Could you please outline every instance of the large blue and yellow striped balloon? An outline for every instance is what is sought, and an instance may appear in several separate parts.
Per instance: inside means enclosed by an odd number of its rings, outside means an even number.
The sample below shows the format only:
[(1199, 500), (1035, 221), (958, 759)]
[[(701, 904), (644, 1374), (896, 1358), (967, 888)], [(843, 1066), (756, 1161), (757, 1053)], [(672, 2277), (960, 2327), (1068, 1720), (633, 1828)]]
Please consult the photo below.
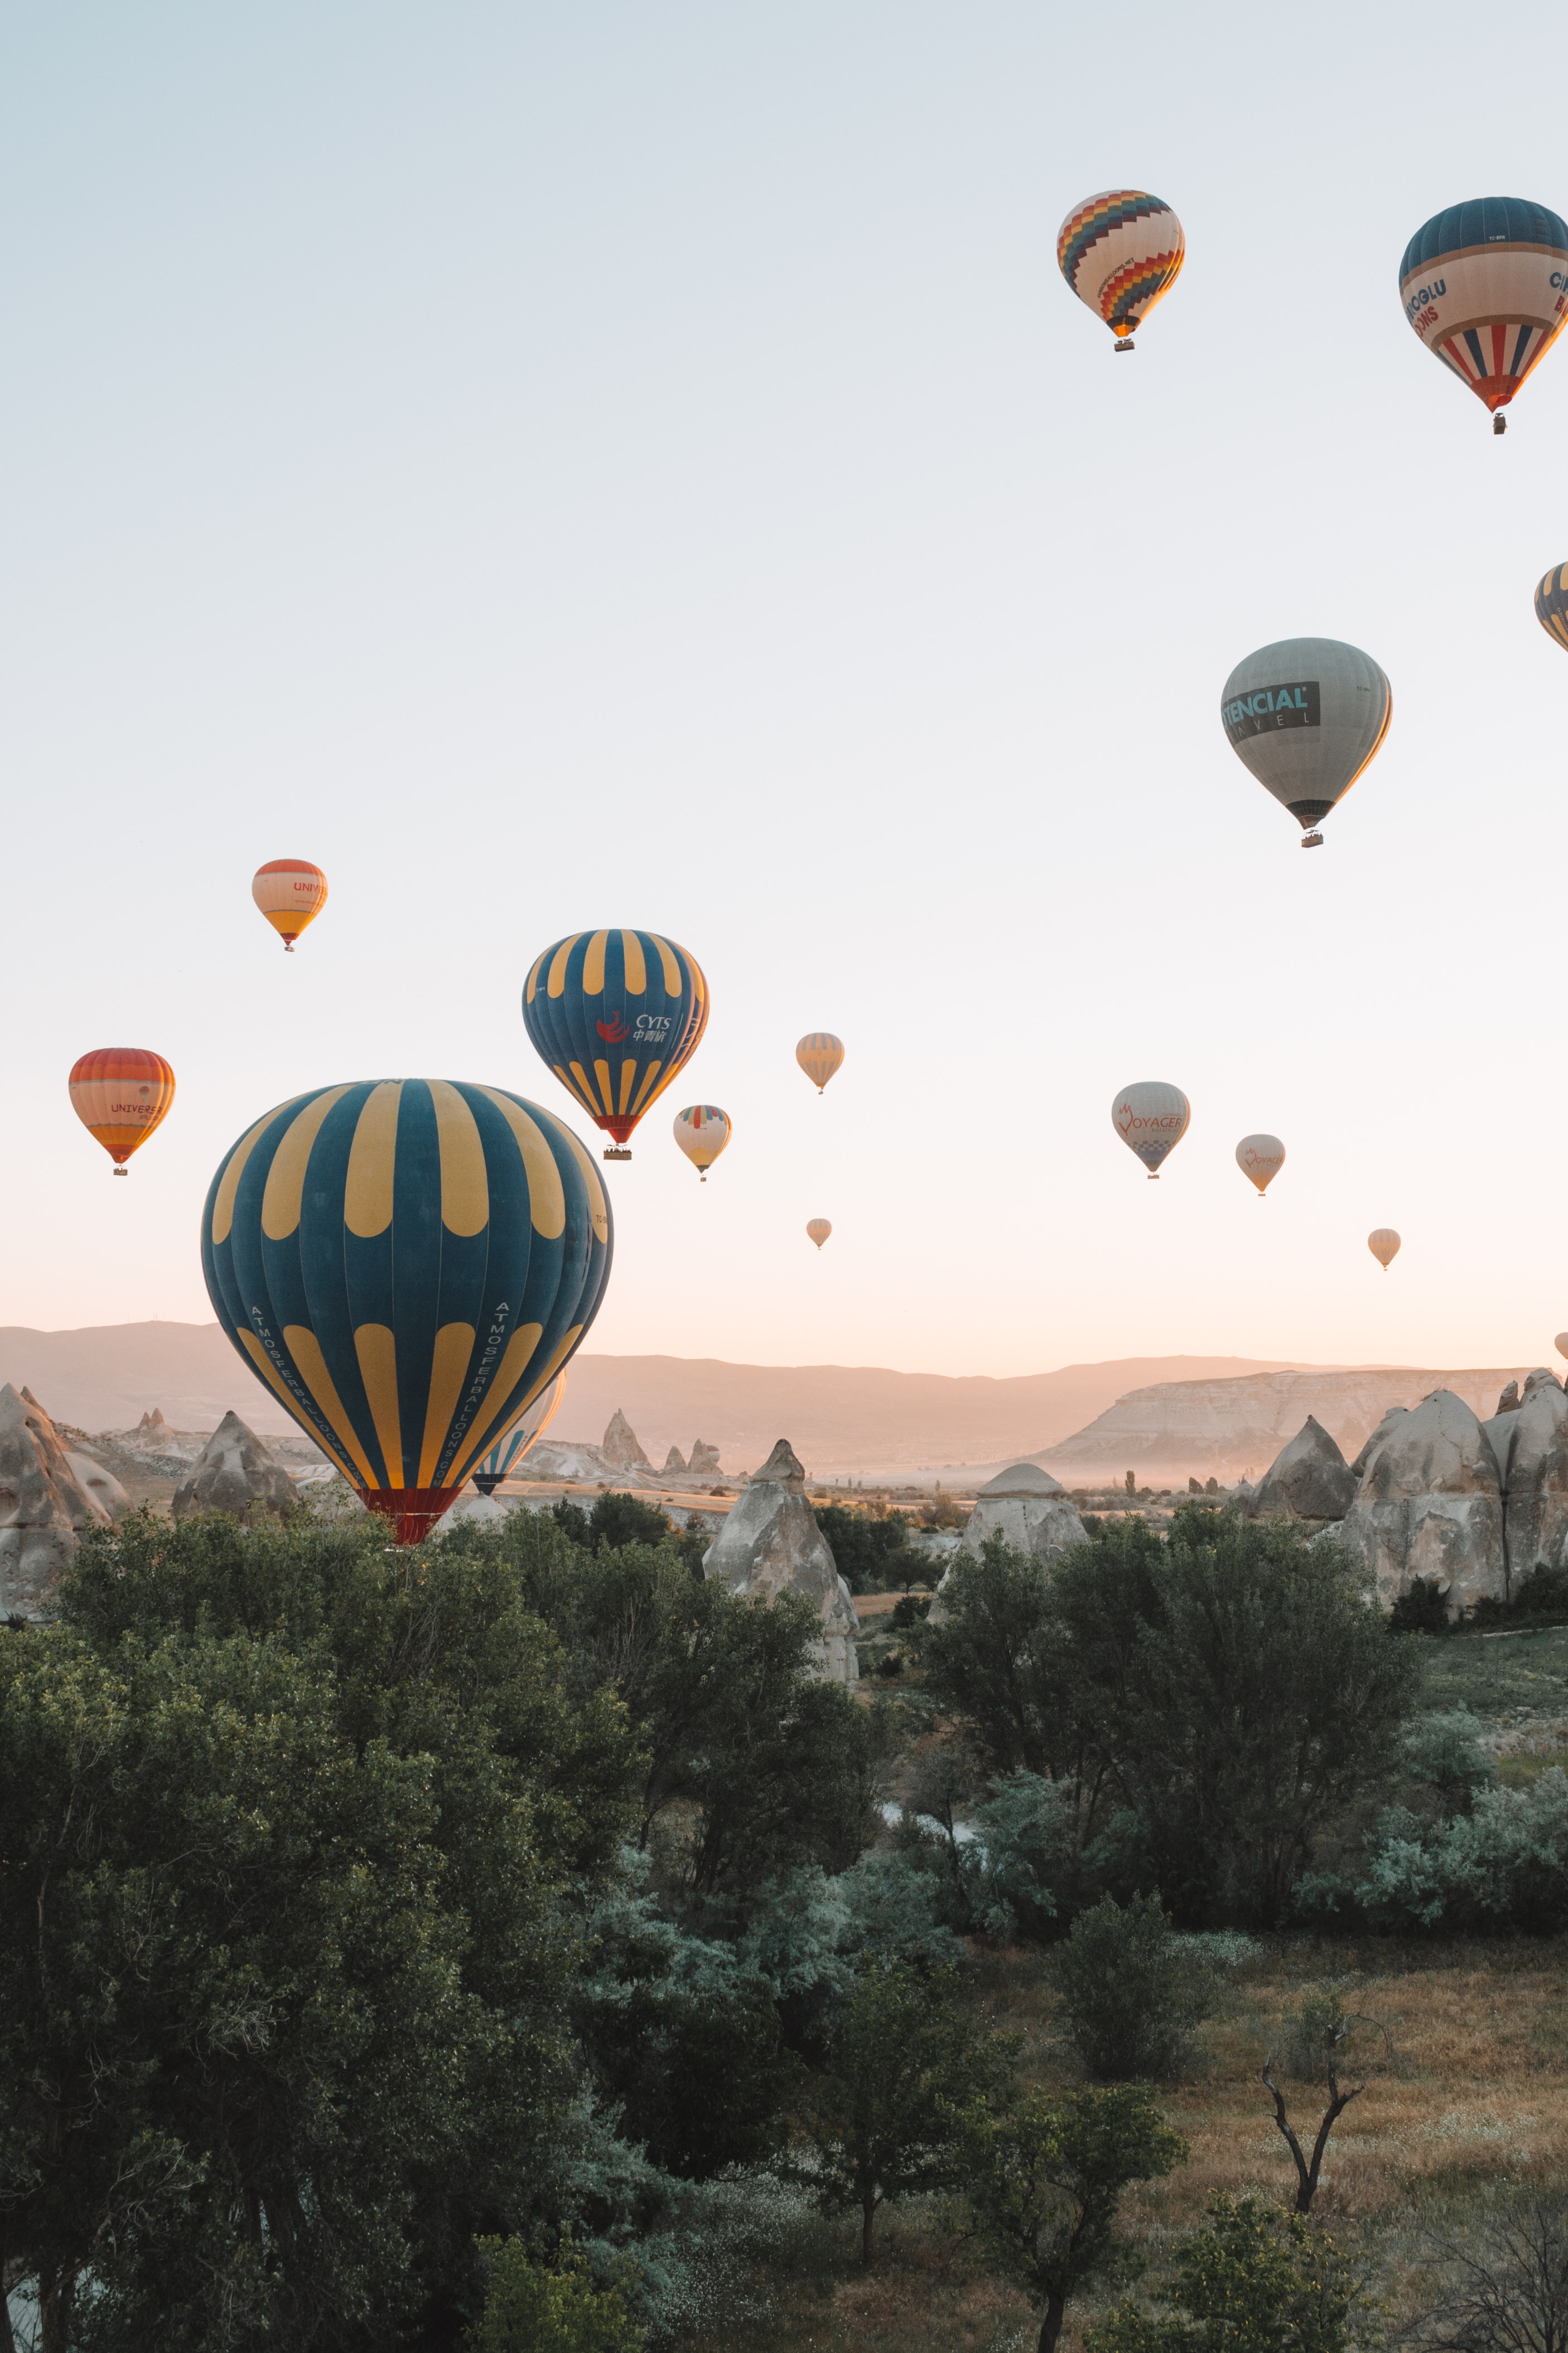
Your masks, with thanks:
[(623, 1147), (642, 1115), (671, 1082), (696, 1050), (707, 1023), (710, 1001), (704, 975), (688, 951), (660, 935), (632, 930), (600, 930), (570, 934), (545, 950), (528, 973), (521, 1008), (529, 1037), (541, 1057), (597, 1125)]
[(551, 1114), (501, 1088), (416, 1079), (353, 1082), (314, 1090), (268, 1112), (226, 1154), (213, 1180), (202, 1217), (203, 1269), (216, 1315), (238, 1351), (371, 1506), (395, 1522), (399, 1541), (417, 1542), (447, 1507), (477, 1463), (555, 1377), (588, 1330), (605, 1291), (613, 1249), (609, 1204), (587, 1149)]

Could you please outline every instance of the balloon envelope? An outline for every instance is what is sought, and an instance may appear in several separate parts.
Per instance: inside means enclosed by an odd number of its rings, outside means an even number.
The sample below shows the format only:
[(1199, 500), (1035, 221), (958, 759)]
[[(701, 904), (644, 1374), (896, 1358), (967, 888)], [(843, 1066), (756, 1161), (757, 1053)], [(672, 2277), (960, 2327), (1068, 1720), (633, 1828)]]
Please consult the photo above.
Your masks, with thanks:
[(1368, 1248), (1385, 1271), (1401, 1247), (1401, 1236), (1393, 1229), (1376, 1229), (1368, 1237)]
[(551, 1114), (495, 1086), (412, 1079), (351, 1082), (312, 1090), (267, 1113), (225, 1155), (210, 1187), (202, 1219), (203, 1270), (216, 1317), (238, 1352), (373, 1508), (393, 1520), (399, 1542), (420, 1541), (483, 1457), (563, 1366), (591, 1324), (607, 1282), (613, 1248), (609, 1203), (586, 1148)]
[(524, 1022), (534, 1049), (595, 1124), (623, 1146), (645, 1112), (666, 1090), (695, 1050), (706, 1026), (710, 1002), (704, 976), (689, 952), (660, 935), (630, 930), (602, 930), (568, 935), (542, 953), (529, 973), (523, 994)]
[(1279, 1138), (1265, 1134), (1246, 1136), (1237, 1145), (1236, 1155), (1237, 1165), (1255, 1186), (1261, 1199), (1268, 1186), (1282, 1166), (1286, 1157), (1286, 1149)]
[(820, 1218), (814, 1218), (806, 1222), (805, 1231), (819, 1250), (833, 1230), (830, 1221)]
[(672, 1125), (675, 1140), (685, 1155), (703, 1175), (728, 1145), (732, 1130), (728, 1114), (716, 1105), (700, 1104), (689, 1106), (675, 1116)]
[(538, 1396), (502, 1440), (490, 1449), (472, 1475), (474, 1484), (488, 1497), (508, 1475), (513, 1475), (554, 1418), (564, 1397), (568, 1375), (565, 1369)]
[(1400, 265), (1400, 292), (1406, 317), (1425, 345), (1494, 412), (1508, 405), (1560, 332), (1566, 318), (1564, 287), (1568, 280), (1568, 227), (1553, 211), (1528, 200), (1499, 197), (1471, 200), (1447, 208), (1426, 222), (1410, 241)]
[(294, 942), (327, 902), (328, 886), (324, 871), (310, 861), (283, 858), (262, 865), (252, 879), (252, 893), (255, 903), (282, 939), (287, 952), (292, 952)]
[(1058, 265), (1070, 289), (1122, 340), (1128, 339), (1178, 277), (1184, 259), (1184, 238), (1180, 221), (1167, 204), (1145, 192), (1124, 189), (1100, 193), (1074, 207), (1059, 227), (1057, 248)]
[(1568, 1333), (1559, 1333), (1554, 1338), (1554, 1346), (1559, 1354), (1568, 1358)]
[(1222, 696), (1222, 723), (1231, 745), (1248, 770), (1309, 833), (1342, 797), (1381, 748), (1392, 717), (1390, 681), (1373, 659), (1354, 646), (1326, 638), (1302, 638), (1270, 643), (1247, 657), (1230, 673)]
[(1188, 1100), (1179, 1089), (1163, 1082), (1144, 1082), (1121, 1089), (1113, 1101), (1111, 1118), (1117, 1133), (1142, 1162), (1152, 1178), (1156, 1177), (1163, 1160), (1184, 1135), (1192, 1117)]
[(845, 1050), (841, 1040), (831, 1032), (809, 1032), (798, 1041), (795, 1052), (797, 1063), (822, 1092), (829, 1080), (835, 1075), (844, 1060)]
[(162, 1056), (143, 1049), (104, 1049), (79, 1057), (69, 1073), (68, 1087), (72, 1109), (113, 1160), (116, 1175), (125, 1173), (123, 1165), (161, 1124), (175, 1097), (175, 1077), (171, 1066)]
[(1537, 585), (1534, 600), (1536, 615), (1541, 624), (1558, 644), (1568, 649), (1568, 564), (1553, 566)]

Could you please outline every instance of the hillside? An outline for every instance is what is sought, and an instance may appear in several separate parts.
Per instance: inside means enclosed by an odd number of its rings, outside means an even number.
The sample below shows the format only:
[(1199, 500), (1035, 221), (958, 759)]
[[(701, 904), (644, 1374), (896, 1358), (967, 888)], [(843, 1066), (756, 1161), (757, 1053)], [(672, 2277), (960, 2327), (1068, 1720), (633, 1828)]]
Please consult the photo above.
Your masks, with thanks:
[[(1136, 1357), (1003, 1379), (903, 1373), (875, 1367), (749, 1366), (708, 1359), (584, 1354), (574, 1361), (554, 1437), (597, 1441), (619, 1406), (657, 1462), (673, 1442), (686, 1453), (696, 1437), (718, 1447), (726, 1467), (752, 1469), (784, 1434), (818, 1475), (877, 1465), (937, 1466), (1009, 1460), (1058, 1443), (1124, 1396), (1153, 1383), (1268, 1374), (1285, 1363), (1230, 1357)], [(53, 1332), (0, 1326), (0, 1382), (29, 1386), (57, 1418), (88, 1430), (127, 1429), (155, 1406), (176, 1429), (211, 1430), (229, 1407), (263, 1434), (294, 1427), (268, 1390), (247, 1370), (216, 1324), (145, 1322)]]
[(1261, 1472), (1312, 1414), (1352, 1459), (1389, 1406), (1412, 1407), (1439, 1387), (1453, 1389), (1484, 1418), (1494, 1412), (1501, 1388), (1531, 1368), (1515, 1366), (1441, 1370), (1404, 1367), (1294, 1368), (1226, 1378), (1185, 1380), (1142, 1387), (1126, 1393), (1089, 1425), (1037, 1457), (1058, 1477), (1102, 1479), (1130, 1468), (1155, 1481), (1193, 1474), (1230, 1479)]

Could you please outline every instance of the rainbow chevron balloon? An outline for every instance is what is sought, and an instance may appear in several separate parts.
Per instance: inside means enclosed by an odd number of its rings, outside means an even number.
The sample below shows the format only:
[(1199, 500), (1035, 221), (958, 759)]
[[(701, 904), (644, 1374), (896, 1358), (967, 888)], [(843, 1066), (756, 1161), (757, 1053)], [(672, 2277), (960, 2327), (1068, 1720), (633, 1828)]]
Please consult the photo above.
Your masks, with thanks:
[(1069, 288), (1113, 331), (1120, 347), (1130, 347), (1131, 334), (1178, 277), (1184, 259), (1184, 237), (1178, 218), (1169, 206), (1145, 192), (1123, 189), (1100, 193), (1071, 209), (1058, 235), (1058, 261)]

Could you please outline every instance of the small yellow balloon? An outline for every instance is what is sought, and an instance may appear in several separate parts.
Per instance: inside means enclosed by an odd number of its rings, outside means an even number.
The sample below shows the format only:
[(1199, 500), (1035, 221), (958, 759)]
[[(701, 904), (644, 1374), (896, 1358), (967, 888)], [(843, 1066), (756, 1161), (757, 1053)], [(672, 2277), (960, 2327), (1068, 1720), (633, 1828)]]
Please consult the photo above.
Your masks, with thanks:
[(812, 1032), (800, 1039), (795, 1050), (797, 1063), (822, 1092), (842, 1064), (845, 1055), (844, 1044), (836, 1035), (826, 1032)]
[(805, 1231), (819, 1250), (833, 1231), (831, 1222), (822, 1218), (815, 1218), (807, 1221)]
[(700, 1173), (700, 1180), (705, 1183), (707, 1170), (726, 1148), (733, 1129), (727, 1113), (710, 1103), (688, 1106), (674, 1117), (672, 1130), (676, 1143)]

